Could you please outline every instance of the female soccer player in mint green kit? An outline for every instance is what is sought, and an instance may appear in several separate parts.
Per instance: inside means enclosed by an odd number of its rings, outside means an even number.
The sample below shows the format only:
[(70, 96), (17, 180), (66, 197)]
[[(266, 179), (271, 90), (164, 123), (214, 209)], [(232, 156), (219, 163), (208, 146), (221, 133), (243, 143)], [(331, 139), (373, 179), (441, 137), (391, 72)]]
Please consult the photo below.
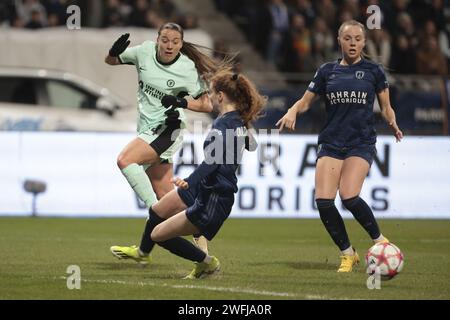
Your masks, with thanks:
[[(137, 129), (138, 135), (120, 153), (117, 160), (117, 164), (130, 185), (136, 193), (145, 203), (149, 207), (165, 194), (174, 189), (171, 180), (173, 174), (172, 157), (182, 144), (181, 129), (185, 128), (185, 119), (183, 109), (188, 109), (201, 112), (212, 112), (212, 106), (202, 77), (215, 71), (218, 66), (213, 60), (199, 51), (193, 44), (183, 41), (183, 29), (175, 23), (167, 23), (159, 28), (157, 42), (147, 41), (135, 47), (127, 48), (130, 43), (128, 34), (122, 35), (111, 48), (105, 62), (110, 65), (130, 64), (135, 66), (138, 73), (139, 86), (138, 91), (138, 109), (139, 117)], [(118, 247), (119, 254), (127, 258), (133, 258), (137, 261), (144, 264), (149, 262), (150, 258), (149, 253), (153, 246), (146, 245), (147, 239), (142, 238), (140, 248), (126, 247)], [(185, 95), (191, 95), (194, 99), (185, 100)], [(111, 251), (116, 255), (112, 246)], [(205, 247), (205, 240), (201, 241)], [(139, 252), (139, 257), (134, 257)]]
[(343, 22), (339, 30), (338, 39), (343, 55), (342, 59), (321, 65), (303, 97), (292, 106), (283, 118), (277, 121), (281, 131), (284, 127), (295, 130), (296, 114), (306, 112), (315, 96), (324, 96), (327, 114), (327, 122), (319, 134), (315, 181), (315, 197), (321, 220), (333, 240), (342, 252), (340, 266), (337, 272), (350, 272), (359, 261), (359, 256), (351, 245), (343, 220), (336, 207), (334, 201), (338, 190), (344, 206), (349, 210), (375, 243), (389, 242), (382, 234), (371, 209), (359, 195), (375, 155), (376, 132), (374, 126), (373, 102), (378, 97), (383, 117), (390, 127), (398, 143), (404, 136), (397, 124), (394, 111), (391, 106), (389, 96), (389, 86), (382, 66), (363, 58), (362, 53), (365, 43), (365, 30), (362, 24), (354, 20)]

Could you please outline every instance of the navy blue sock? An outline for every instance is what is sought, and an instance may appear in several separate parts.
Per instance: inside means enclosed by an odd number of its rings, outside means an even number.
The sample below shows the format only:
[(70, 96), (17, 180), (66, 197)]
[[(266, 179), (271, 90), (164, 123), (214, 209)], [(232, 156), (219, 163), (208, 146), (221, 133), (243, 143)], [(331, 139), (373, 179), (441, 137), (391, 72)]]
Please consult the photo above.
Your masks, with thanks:
[(316, 199), (316, 203), (320, 214), (320, 217), (326, 229), (335, 243), (341, 251), (348, 249), (350, 247), (350, 243), (343, 220), (339, 212), (336, 207), (333, 199)]
[(143, 234), (142, 233), (141, 243), (139, 247), (142, 252), (148, 254), (150, 253), (153, 248), (155, 244), (155, 243), (151, 238), (151, 234), (154, 228), (159, 224), (165, 220), (161, 218), (152, 210), (154, 209), (150, 208), (149, 211), (149, 217), (147, 220), (145, 228)]
[(342, 201), (345, 207), (352, 213), (355, 218), (361, 225), (365, 229), (372, 239), (376, 239), (380, 237), (381, 233), (379, 227), (371, 209), (363, 199), (358, 196), (348, 199)]
[(157, 244), (174, 254), (183, 258), (196, 262), (201, 262), (206, 258), (206, 253), (189, 241), (181, 237), (177, 237), (161, 242), (157, 242)]

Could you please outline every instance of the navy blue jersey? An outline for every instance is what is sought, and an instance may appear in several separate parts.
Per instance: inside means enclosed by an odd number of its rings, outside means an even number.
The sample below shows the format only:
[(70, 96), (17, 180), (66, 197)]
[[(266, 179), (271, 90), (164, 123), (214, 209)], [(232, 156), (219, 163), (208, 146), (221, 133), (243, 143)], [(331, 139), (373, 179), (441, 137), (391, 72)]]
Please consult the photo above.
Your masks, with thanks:
[(247, 149), (253, 152), (256, 148), (256, 143), (244, 124), (237, 110), (222, 115), (215, 120), (211, 129), (203, 145), (205, 159), (186, 180), (191, 187), (195, 187), (200, 183), (203, 187), (217, 191), (230, 192), (237, 193), (237, 182), (236, 171), (241, 162), (244, 150)]
[(377, 94), (389, 86), (383, 68), (379, 65), (366, 59), (362, 59), (358, 63), (348, 66), (344, 65), (340, 65), (340, 60), (323, 64), (316, 73), (313, 80), (309, 85), (308, 90), (325, 98), (326, 104), (327, 120), (319, 135), (319, 144), (324, 143), (332, 144), (341, 147), (350, 147), (363, 144), (374, 144), (376, 141), (376, 132), (374, 126), (374, 120), (373, 105)]

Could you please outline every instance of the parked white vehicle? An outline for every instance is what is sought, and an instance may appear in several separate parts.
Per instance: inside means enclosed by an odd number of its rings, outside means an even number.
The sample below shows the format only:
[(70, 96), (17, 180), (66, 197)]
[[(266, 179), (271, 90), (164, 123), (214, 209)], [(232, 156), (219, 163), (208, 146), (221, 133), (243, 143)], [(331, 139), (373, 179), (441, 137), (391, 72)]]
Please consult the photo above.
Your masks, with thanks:
[(130, 105), (104, 88), (86, 79), (67, 72), (34, 68), (22, 68), (0, 67), (0, 130), (13, 131), (77, 131), (136, 132), (137, 112), (135, 107)]

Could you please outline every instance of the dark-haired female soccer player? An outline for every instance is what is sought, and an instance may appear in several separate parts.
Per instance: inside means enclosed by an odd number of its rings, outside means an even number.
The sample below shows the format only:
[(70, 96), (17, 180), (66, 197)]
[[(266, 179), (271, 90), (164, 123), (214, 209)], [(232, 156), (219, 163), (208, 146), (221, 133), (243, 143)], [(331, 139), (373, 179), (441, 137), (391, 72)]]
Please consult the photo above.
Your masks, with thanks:
[(339, 28), (338, 39), (342, 52), (342, 58), (335, 62), (326, 63), (319, 68), (303, 97), (295, 103), (277, 123), (281, 131), (284, 127), (294, 130), (297, 114), (308, 110), (313, 99), (319, 95), (324, 96), (326, 102), (327, 122), (319, 134), (315, 181), (315, 198), (322, 222), (333, 240), (342, 252), (340, 266), (337, 272), (351, 272), (354, 265), (359, 262), (359, 257), (349, 240), (343, 220), (336, 207), (334, 201), (338, 190), (344, 205), (367, 232), (374, 242), (389, 242), (381, 233), (371, 209), (359, 195), (375, 155), (376, 133), (374, 127), (373, 103), (377, 95), (383, 117), (389, 125), (397, 141), (401, 140), (403, 135), (396, 123), (395, 114), (390, 104), (388, 83), (382, 66), (363, 58), (362, 51), (365, 45), (365, 29), (361, 23), (351, 20), (343, 23)]
[[(157, 42), (147, 41), (135, 47), (127, 48), (130, 43), (128, 34), (124, 34), (114, 43), (105, 59), (106, 63), (110, 65), (130, 64), (135, 66), (138, 73), (139, 86), (138, 91), (138, 135), (122, 151), (118, 157), (117, 164), (130, 185), (139, 197), (149, 207), (174, 187), (170, 181), (173, 175), (172, 157), (182, 144), (183, 137), (180, 129), (185, 128), (183, 108), (203, 112), (212, 112), (212, 106), (207, 94), (207, 88), (201, 78), (218, 69), (217, 63), (206, 55), (200, 52), (194, 44), (184, 41), (184, 30), (177, 24), (169, 22), (161, 26), (158, 32)], [(117, 257), (124, 259), (133, 259), (142, 264), (150, 262), (150, 253), (152, 247), (145, 247), (142, 241), (140, 248), (115, 246), (111, 247), (111, 252)], [(195, 98), (188, 100), (184, 98), (187, 94)], [(205, 241), (202, 249), (207, 250)]]
[(204, 235), (209, 241), (215, 236), (230, 213), (234, 202), (234, 194), (238, 191), (236, 172), (242, 158), (244, 149), (255, 150), (256, 144), (248, 131), (251, 121), (257, 118), (264, 104), (265, 100), (258, 92), (252, 82), (245, 75), (235, 74), (229, 69), (224, 69), (217, 72), (211, 79), (210, 95), (213, 105), (217, 107), (220, 114), (213, 124), (212, 128), (205, 141), (204, 146), (205, 159), (191, 175), (184, 180), (176, 178), (172, 181), (179, 188), (170, 192), (150, 208), (150, 216), (144, 233), (147, 245), (154, 242), (180, 257), (196, 262), (194, 270), (186, 277), (191, 279), (200, 278), (218, 271), (220, 267), (219, 259), (209, 255), (181, 236), (192, 235)]

